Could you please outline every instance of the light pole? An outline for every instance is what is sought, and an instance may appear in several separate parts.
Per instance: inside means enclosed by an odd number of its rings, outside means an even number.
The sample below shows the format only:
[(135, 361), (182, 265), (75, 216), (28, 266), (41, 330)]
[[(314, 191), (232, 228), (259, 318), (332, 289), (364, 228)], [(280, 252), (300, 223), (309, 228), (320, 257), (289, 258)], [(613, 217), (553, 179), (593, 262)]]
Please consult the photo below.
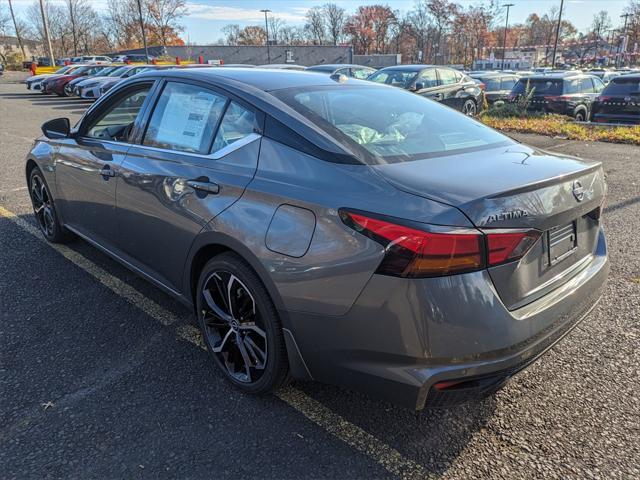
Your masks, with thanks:
[(264, 13), (265, 21), (266, 42), (267, 50), (268, 62), (270, 65), (271, 61), (270, 56), (269, 35), (268, 23), (267, 14), (271, 12), (271, 10), (267, 9), (263, 9), (259, 11)]
[(631, 13), (627, 13), (620, 16), (622, 18), (624, 18), (624, 25), (622, 33), (622, 38), (619, 42), (616, 55), (616, 68), (620, 68), (620, 59), (621, 55), (624, 56), (624, 44), (626, 40), (626, 34), (628, 17), (633, 16)]
[(555, 68), (556, 53), (559, 36), (561, 25), (561, 21), (563, 8), (563, 4), (564, 0), (561, 0), (559, 15), (558, 21), (556, 29), (556, 33), (553, 51), (552, 62), (552, 66), (551, 64), (552, 69)]
[(504, 70), (504, 66), (506, 53), (506, 45), (507, 33), (508, 25), (509, 11), (510, 7), (514, 6), (514, 4), (504, 4), (503, 7), (506, 7), (507, 11), (506, 12), (506, 17), (504, 34), (503, 43), (503, 52), (501, 70)]
[(143, 19), (142, 12), (141, 0), (137, 0), (137, 4), (139, 12), (139, 19), (140, 23), (144, 49), (145, 53), (146, 63), (149, 64), (149, 58), (147, 45), (145, 28)]

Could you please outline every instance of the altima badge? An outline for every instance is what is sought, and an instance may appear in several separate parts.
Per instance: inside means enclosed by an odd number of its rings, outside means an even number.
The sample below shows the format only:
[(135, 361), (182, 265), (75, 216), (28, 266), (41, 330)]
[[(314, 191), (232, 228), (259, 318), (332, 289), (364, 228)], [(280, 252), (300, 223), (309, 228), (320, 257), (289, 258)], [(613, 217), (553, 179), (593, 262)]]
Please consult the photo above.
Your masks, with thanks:
[(520, 218), (529, 216), (529, 212), (525, 210), (514, 210), (512, 211), (502, 212), (500, 213), (489, 215), (486, 221), (486, 224), (492, 223), (498, 221), (508, 220)]

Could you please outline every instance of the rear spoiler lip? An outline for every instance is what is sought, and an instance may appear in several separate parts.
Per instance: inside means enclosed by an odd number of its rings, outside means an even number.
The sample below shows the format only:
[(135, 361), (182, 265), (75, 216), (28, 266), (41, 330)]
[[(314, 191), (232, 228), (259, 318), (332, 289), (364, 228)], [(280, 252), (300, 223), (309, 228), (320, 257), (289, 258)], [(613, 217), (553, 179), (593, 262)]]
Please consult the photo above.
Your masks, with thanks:
[(488, 197), (484, 197), (487, 199), (493, 199), (511, 196), (532, 191), (566, 181), (583, 176), (602, 169), (602, 162), (595, 162), (583, 169), (549, 178), (541, 181), (534, 182), (512, 189), (494, 194)]

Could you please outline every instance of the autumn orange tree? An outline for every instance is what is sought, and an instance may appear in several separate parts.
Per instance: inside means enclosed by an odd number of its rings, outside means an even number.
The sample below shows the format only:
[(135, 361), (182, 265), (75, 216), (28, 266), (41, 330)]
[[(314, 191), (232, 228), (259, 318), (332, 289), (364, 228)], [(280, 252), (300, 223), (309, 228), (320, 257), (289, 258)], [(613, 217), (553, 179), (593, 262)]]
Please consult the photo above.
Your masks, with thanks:
[(375, 5), (361, 6), (357, 9), (355, 14), (349, 17), (344, 28), (345, 33), (350, 36), (357, 54), (382, 53), (387, 53), (387, 48), (390, 43), (390, 35), (392, 26), (398, 21), (396, 15), (389, 6)]

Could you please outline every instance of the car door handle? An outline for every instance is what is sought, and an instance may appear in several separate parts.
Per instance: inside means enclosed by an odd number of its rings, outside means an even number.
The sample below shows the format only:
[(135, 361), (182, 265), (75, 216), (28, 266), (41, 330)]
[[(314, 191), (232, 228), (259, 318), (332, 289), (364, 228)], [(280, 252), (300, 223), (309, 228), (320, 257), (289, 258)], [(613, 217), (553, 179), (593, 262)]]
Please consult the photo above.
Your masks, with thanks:
[(105, 165), (100, 171), (100, 175), (102, 176), (104, 180), (108, 180), (109, 177), (114, 177), (116, 176), (116, 172), (114, 170), (113, 171), (109, 165)]
[(197, 191), (205, 192), (209, 194), (219, 194), (220, 188), (218, 184), (212, 182), (199, 180), (189, 180), (185, 183), (189, 186)]

